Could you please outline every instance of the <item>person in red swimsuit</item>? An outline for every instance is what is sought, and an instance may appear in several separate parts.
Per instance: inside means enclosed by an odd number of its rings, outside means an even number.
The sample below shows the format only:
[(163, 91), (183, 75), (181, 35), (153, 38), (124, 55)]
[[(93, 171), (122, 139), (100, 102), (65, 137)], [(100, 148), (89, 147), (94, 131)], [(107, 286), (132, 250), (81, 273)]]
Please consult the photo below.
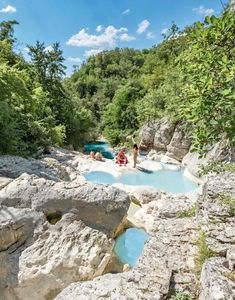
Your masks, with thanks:
[(117, 162), (120, 166), (122, 165), (126, 166), (126, 165), (128, 161), (127, 156), (125, 154), (125, 149), (121, 149), (118, 153), (116, 157), (116, 164)]

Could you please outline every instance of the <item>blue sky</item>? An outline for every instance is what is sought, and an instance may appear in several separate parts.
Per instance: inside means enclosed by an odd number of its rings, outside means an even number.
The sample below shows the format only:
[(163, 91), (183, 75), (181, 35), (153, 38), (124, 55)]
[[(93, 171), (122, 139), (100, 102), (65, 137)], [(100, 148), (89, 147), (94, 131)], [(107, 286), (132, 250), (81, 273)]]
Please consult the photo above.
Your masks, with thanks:
[(67, 75), (71, 74), (73, 65), (78, 65), (90, 55), (94, 55), (100, 51), (106, 49), (111, 49), (115, 47), (130, 47), (139, 49), (151, 47), (162, 40), (161, 33), (167, 30), (171, 25), (173, 20), (181, 28), (192, 23), (197, 20), (203, 20), (205, 16), (213, 14), (218, 15), (222, 9), (220, 0), (0, 0), (0, 21), (6, 20), (15, 19), (21, 24), (15, 28), (15, 34), (18, 40), (17, 46), (27, 57), (27, 49), (25, 49), (27, 44), (34, 45), (37, 40), (44, 41), (49, 50), (52, 43), (58, 41), (63, 51), (67, 68)]

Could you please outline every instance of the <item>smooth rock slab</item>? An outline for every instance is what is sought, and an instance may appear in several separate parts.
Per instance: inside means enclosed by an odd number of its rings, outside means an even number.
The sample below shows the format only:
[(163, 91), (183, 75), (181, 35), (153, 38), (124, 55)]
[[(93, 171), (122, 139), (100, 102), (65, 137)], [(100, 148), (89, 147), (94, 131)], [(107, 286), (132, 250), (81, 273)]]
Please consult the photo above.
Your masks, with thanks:
[(70, 182), (56, 182), (48, 180), (31, 175), (23, 174), (0, 191), (0, 204), (10, 206), (24, 208), (31, 208), (38, 211), (42, 211), (46, 214), (52, 213), (57, 211), (63, 213), (69, 212), (73, 208), (77, 208), (78, 219), (82, 220), (86, 225), (96, 229), (104, 231), (110, 235), (114, 235), (117, 228), (120, 224), (125, 216), (130, 204), (129, 196), (123, 191), (111, 186), (97, 185), (88, 183)]
[(11, 178), (4, 177), (0, 177), (0, 190), (9, 184), (12, 180)]

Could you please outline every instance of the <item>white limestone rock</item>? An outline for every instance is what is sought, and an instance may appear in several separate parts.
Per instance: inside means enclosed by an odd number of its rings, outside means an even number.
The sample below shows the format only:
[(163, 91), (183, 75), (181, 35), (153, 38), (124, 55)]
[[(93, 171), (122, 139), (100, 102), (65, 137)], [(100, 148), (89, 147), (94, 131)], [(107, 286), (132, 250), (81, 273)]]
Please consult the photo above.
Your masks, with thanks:
[[(39, 300), (52, 299), (65, 287), (73, 281), (84, 280), (88, 280), (102, 273), (108, 261), (113, 248), (114, 242), (105, 233), (88, 227), (79, 220), (78, 220), (76, 212), (66, 214), (55, 225), (51, 225), (47, 222), (43, 218), (40, 213), (33, 212), (29, 210), (6, 208), (5, 211), (11, 214), (7, 218), (12, 225), (8, 229), (9, 235), (15, 238), (10, 241), (5, 240), (8, 244), (4, 251), (0, 252), (0, 272), (1, 276), (0, 293), (4, 298), (4, 300), (14, 300), (12, 299), (27, 300), (35, 299)], [(42, 217), (41, 224), (39, 221), (39, 216)], [(21, 230), (22, 234), (17, 234)]]
[(116, 274), (107, 274), (91, 281), (85, 282), (74, 283), (62, 291), (55, 299), (58, 300), (70, 300), (74, 299), (78, 300), (109, 299), (113, 300), (120, 299), (157, 299), (155, 300), (165, 299), (169, 292), (171, 282), (174, 282), (177, 289), (180, 288), (192, 292), (196, 279), (193, 272), (194, 264), (194, 259), (197, 249), (195, 244), (198, 237), (197, 227), (195, 221), (190, 219), (185, 219), (175, 220), (171, 219), (169, 222), (165, 220), (159, 223), (157, 233), (151, 235), (149, 240), (146, 244), (143, 252), (136, 266), (128, 272)]
[(228, 250), (226, 254), (226, 258), (228, 261), (228, 266), (230, 270), (231, 271), (235, 271), (235, 247), (233, 244)]
[(226, 262), (225, 258), (220, 258), (216, 257), (208, 259), (204, 264), (201, 275), (200, 281), (201, 287), (200, 291), (199, 300), (218, 300), (223, 299), (230, 300), (234, 300), (235, 296), (235, 284), (230, 278), (229, 280), (229, 275), (230, 271), (224, 266)]
[(170, 165), (172, 167), (176, 167), (171, 169), (176, 169), (177, 171), (177, 166), (179, 170), (181, 164), (180, 163), (179, 161), (173, 158), (166, 155), (164, 155), (161, 159), (161, 163), (165, 164), (165, 166), (166, 170), (168, 166), (168, 169), (170, 169)]
[(162, 170), (163, 168), (160, 162), (153, 161), (149, 160), (146, 160), (142, 161), (139, 165), (138, 163), (138, 167), (146, 169), (150, 171), (154, 171), (152, 172)]
[(160, 153), (162, 152), (157, 152), (157, 150), (153, 149), (151, 149), (148, 154), (147, 157), (148, 160), (152, 160), (155, 161), (160, 162), (163, 156), (164, 156), (164, 152)]
[(25, 208), (31, 208), (35, 210), (42, 211), (46, 214), (52, 213), (57, 211), (63, 213), (69, 212), (72, 208), (76, 208), (79, 219), (83, 221), (87, 225), (95, 229), (102, 230), (111, 236), (115, 235), (115, 231), (125, 216), (130, 204), (129, 196), (123, 191), (111, 186), (88, 184), (90, 183), (70, 182), (57, 182), (51, 181), (31, 175), (23, 174), (0, 191), (0, 204), (10, 206)]
[(166, 152), (167, 150), (167, 146), (170, 142), (172, 138), (175, 128), (176, 124), (171, 122), (170, 120), (166, 118), (162, 118), (158, 123), (156, 126), (156, 131), (154, 139), (154, 143), (153, 148), (159, 152)]
[(234, 161), (235, 151), (233, 148), (227, 147), (224, 146), (225, 141), (221, 141), (221, 142), (216, 144), (212, 147), (208, 148), (208, 149), (204, 157), (200, 157), (198, 153), (197, 152), (193, 152), (189, 151), (184, 157), (182, 161), (182, 165), (186, 168), (188, 172), (197, 177), (198, 177), (200, 172), (201, 166), (206, 165), (207, 165), (210, 160), (227, 161)]
[(168, 146), (167, 144), (167, 149), (166, 156), (170, 157), (178, 161), (181, 161), (183, 158), (188, 152), (191, 144), (191, 140), (187, 134), (184, 131), (181, 124), (178, 124), (175, 129), (173, 136), (169, 144)]
[(140, 135), (140, 148), (145, 151), (150, 149), (153, 146), (155, 133), (156, 131), (154, 124), (146, 124), (141, 128)]
[(0, 177), (0, 190), (9, 184), (12, 180), (11, 178), (5, 177)]
[(80, 280), (88, 280), (102, 273), (109, 259), (113, 246), (113, 241), (100, 231), (95, 230), (85, 226), (82, 222), (77, 220), (74, 216), (67, 214), (54, 226), (49, 226), (47, 230), (43, 229), (37, 232), (38, 237), (33, 244), (24, 249), (20, 254), (19, 261), (18, 285), (14, 290), (19, 299), (26, 300), (36, 299), (38, 300), (51, 299), (62, 289), (72, 282)]

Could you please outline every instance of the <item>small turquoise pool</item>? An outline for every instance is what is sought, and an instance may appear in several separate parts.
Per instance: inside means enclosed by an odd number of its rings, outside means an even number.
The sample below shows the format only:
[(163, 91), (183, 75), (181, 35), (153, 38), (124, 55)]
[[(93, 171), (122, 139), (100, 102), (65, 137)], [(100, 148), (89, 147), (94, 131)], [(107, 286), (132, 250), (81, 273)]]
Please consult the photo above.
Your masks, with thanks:
[(100, 141), (102, 142), (96, 142), (84, 145), (84, 149), (87, 155), (88, 154), (92, 151), (96, 152), (98, 151), (102, 153), (103, 157), (110, 159), (112, 159), (114, 158), (114, 154), (110, 149), (110, 147), (108, 143), (104, 142)]
[(148, 240), (148, 235), (144, 230), (135, 228), (129, 228), (116, 239), (115, 247), (114, 250), (116, 254), (122, 263), (127, 263), (131, 266), (129, 267), (134, 267), (143, 250), (145, 242)]
[(109, 173), (100, 171), (96, 171), (84, 173), (84, 176), (88, 182), (89, 181), (96, 183), (106, 184), (110, 184), (119, 183), (127, 185), (144, 185), (149, 186), (167, 191), (173, 193), (186, 193), (194, 190), (199, 186), (186, 178), (183, 174), (183, 170), (176, 171), (166, 170), (161, 170), (149, 174), (144, 172), (138, 171), (132, 171), (123, 174), (119, 177), (115, 177)]

